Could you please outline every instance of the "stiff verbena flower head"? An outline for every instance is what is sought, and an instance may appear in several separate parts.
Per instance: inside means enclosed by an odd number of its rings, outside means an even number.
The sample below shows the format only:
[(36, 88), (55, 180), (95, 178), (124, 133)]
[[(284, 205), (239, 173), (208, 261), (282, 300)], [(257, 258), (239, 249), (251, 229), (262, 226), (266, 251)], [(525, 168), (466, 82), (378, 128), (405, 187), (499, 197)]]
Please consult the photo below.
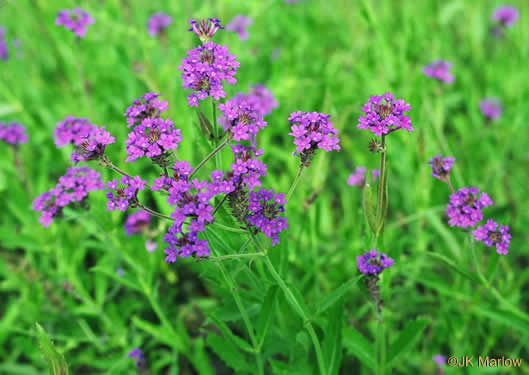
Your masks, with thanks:
[(262, 85), (258, 85), (254, 86), (251, 86), (248, 94), (238, 93), (235, 99), (241, 102), (244, 101), (250, 103), (253, 107), (256, 112), (263, 116), (269, 115), (272, 111), (278, 107), (278, 103), (271, 91)]
[(135, 365), (138, 370), (143, 370), (146, 366), (146, 361), (140, 348), (135, 348), (127, 354), (126, 358), (133, 358)]
[(4, 27), (0, 27), (0, 59), (3, 60), (7, 60), (9, 57), (8, 44), (6, 39), (5, 36), (6, 32)]
[(357, 186), (361, 188), (365, 187), (366, 180), (366, 176), (365, 176), (367, 169), (364, 167), (357, 167), (354, 173), (350, 175), (347, 181), (347, 184), (351, 186)]
[(234, 85), (237, 81), (234, 77), (240, 65), (234, 54), (229, 54), (227, 46), (221, 46), (210, 41), (187, 52), (187, 56), (182, 61), (182, 65), (177, 68), (182, 71), (183, 88), (195, 91), (187, 97), (189, 106), (194, 107), (198, 107), (198, 100), (204, 100), (210, 96), (215, 100), (226, 97), (226, 93), (223, 89), (223, 82)]
[(410, 112), (411, 106), (402, 99), (395, 100), (393, 95), (388, 92), (380, 96), (371, 96), (367, 103), (361, 108), (365, 115), (359, 118), (358, 129), (369, 130), (377, 136), (381, 136), (400, 129), (404, 129), (410, 133), (414, 131), (409, 117), (403, 113)]
[(72, 203), (79, 203), (79, 206), (82, 206), (90, 191), (101, 190), (105, 187), (98, 172), (88, 168), (70, 168), (65, 175), (59, 178), (56, 187), (36, 198), (33, 203), (33, 210), (42, 213), (38, 221), (46, 228), (52, 223), (55, 217), (60, 217), (64, 207)]
[(455, 78), (454, 75), (449, 72), (452, 68), (452, 64), (443, 60), (437, 60), (431, 64), (424, 67), (422, 73), (429, 77), (443, 82), (447, 84), (452, 84)]
[(503, 110), (502, 104), (499, 99), (493, 98), (485, 98), (480, 103), (480, 108), (483, 115), (488, 119), (495, 120), (499, 118), (502, 114)]
[(56, 26), (63, 26), (67, 29), (73, 31), (75, 35), (79, 38), (84, 38), (86, 34), (87, 30), (87, 26), (92, 25), (96, 22), (88, 13), (84, 11), (80, 8), (76, 8), (73, 10), (64, 10), (58, 13), (56, 21)]
[(371, 249), (370, 251), (365, 253), (361, 256), (357, 256), (357, 265), (360, 272), (366, 275), (378, 275), (388, 268), (392, 267), (394, 264), (394, 260), (386, 255), (380, 252), (375, 249)]
[(27, 143), (28, 139), (26, 132), (26, 130), (24, 126), (16, 122), (11, 122), (9, 123), (0, 123), (0, 140), (15, 146), (21, 144)]
[(134, 162), (139, 158), (145, 156), (154, 160), (154, 162), (159, 163), (166, 159), (167, 151), (178, 149), (178, 144), (182, 141), (181, 130), (175, 128), (173, 122), (169, 119), (161, 119), (159, 115), (167, 109), (167, 102), (162, 102), (157, 99), (158, 94), (147, 93), (142, 97), (143, 101), (139, 99), (135, 99), (132, 106), (128, 108), (125, 114), (127, 121), (129, 127), (134, 126), (133, 130), (128, 134), (128, 138), (126, 142), (126, 151), (129, 156), (126, 158), (126, 162)]
[(295, 138), (294, 143), (296, 146), (296, 151), (295, 155), (299, 155), (303, 166), (308, 166), (317, 149), (322, 149), (328, 152), (335, 150), (340, 151), (338, 134), (338, 130), (334, 128), (332, 122), (329, 120), (331, 116), (315, 112), (303, 112), (299, 111), (290, 114), (289, 121), (292, 132), (288, 134)]
[(88, 137), (84, 138), (71, 156), (71, 160), (76, 164), (81, 161), (85, 161), (98, 160), (102, 158), (104, 154), (107, 145), (115, 143), (115, 137), (111, 136), (109, 132), (106, 131), (104, 126), (100, 128), (94, 127), (92, 133)]
[(224, 27), (220, 24), (220, 20), (216, 18), (208, 18), (207, 20), (203, 19), (199, 21), (192, 19), (188, 22), (191, 24), (191, 28), (187, 31), (194, 32), (198, 36), (200, 40), (204, 43), (208, 42), (216, 33), (220, 29), (224, 29)]
[(473, 188), (465, 187), (457, 191), (457, 193), (451, 195), (446, 212), (449, 218), (449, 225), (452, 227), (456, 226), (462, 228), (473, 227), (483, 219), (482, 207), (483, 208), (490, 206), (494, 203), (489, 196), (484, 192), (479, 195), (479, 189), (472, 187)]
[(234, 98), (227, 101), (223, 104), (219, 104), (219, 111), (222, 113), (223, 117), (222, 123), (225, 131), (230, 132), (230, 136), (236, 141), (247, 140), (254, 141), (258, 131), (264, 129), (268, 123), (263, 120), (263, 117), (256, 109), (252, 103), (243, 99)]
[(443, 181), (447, 181), (449, 177), (451, 170), (456, 159), (452, 157), (443, 158), (442, 155), (438, 155), (430, 159), (428, 163), (432, 168), (432, 176), (438, 179)]
[(476, 241), (482, 242), (488, 247), (494, 245), (498, 254), (507, 255), (511, 237), (508, 226), (499, 225), (495, 222), (493, 220), (489, 219), (485, 225), (477, 227), (472, 233)]
[(87, 119), (81, 118), (76, 118), (68, 115), (64, 120), (59, 122), (54, 132), (54, 141), (57, 147), (62, 147), (68, 144), (72, 144), (76, 146), (81, 146), (83, 142), (91, 136), (98, 128)]
[(492, 18), (493, 22), (498, 22), (502, 26), (509, 28), (513, 26), (517, 21), (519, 17), (519, 13), (518, 9), (512, 6), (500, 6), (493, 11)]
[(249, 204), (248, 208), (249, 214), (247, 219), (250, 224), (261, 231), (265, 236), (272, 239), (272, 246), (274, 246), (280, 242), (279, 237), (279, 233), (288, 228), (288, 219), (279, 215), (285, 212), (284, 206), (287, 202), (283, 193), (276, 194), (272, 189), (268, 191), (263, 188), (256, 192), (249, 192), (248, 199)]
[(150, 224), (151, 219), (151, 215), (144, 211), (139, 211), (128, 216), (124, 226), (126, 234), (130, 236), (131, 235), (141, 233), (148, 229)]
[(140, 190), (144, 190), (146, 183), (138, 176), (131, 177), (127, 176), (122, 176), (120, 180), (114, 179), (106, 184), (106, 189), (111, 190), (106, 193), (107, 200), (107, 211), (116, 211), (114, 210), (125, 211), (129, 206), (132, 208), (137, 207), (139, 203), (137, 195)]
[(236, 15), (234, 19), (227, 24), (226, 29), (228, 31), (237, 33), (241, 41), (245, 41), (249, 39), (249, 34), (247, 30), (253, 23), (252, 19), (246, 16), (242, 15)]
[(234, 162), (231, 166), (231, 171), (223, 183), (222, 192), (229, 193), (236, 189), (242, 188), (246, 188), (251, 191), (262, 185), (260, 178), (266, 176), (267, 167), (259, 157), (263, 155), (263, 150), (257, 150), (254, 146), (249, 147), (239, 144), (231, 145), (234, 156)]
[(164, 32), (167, 27), (172, 24), (172, 17), (162, 12), (159, 12), (152, 15), (149, 19), (147, 23), (148, 34), (152, 37), (154, 37)]

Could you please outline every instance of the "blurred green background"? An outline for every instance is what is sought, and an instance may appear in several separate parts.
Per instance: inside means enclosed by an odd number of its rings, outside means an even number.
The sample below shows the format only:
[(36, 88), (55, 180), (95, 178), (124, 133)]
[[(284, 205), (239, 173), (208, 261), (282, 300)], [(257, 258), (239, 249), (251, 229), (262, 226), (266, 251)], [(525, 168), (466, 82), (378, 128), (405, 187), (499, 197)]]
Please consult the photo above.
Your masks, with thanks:
[[(65, 357), (73, 374), (134, 374), (134, 361), (124, 356), (134, 347), (141, 347), (153, 374), (254, 373), (251, 354), (222, 354), (208, 334), (224, 335), (223, 324), (242, 338), (246, 334), (229, 288), (219, 281), (223, 272), (229, 272), (253, 321), (264, 306), (265, 290), (274, 280), (262, 276), (260, 265), (229, 261), (222, 271), (214, 262), (186, 260), (166, 265), (160, 235), (158, 251), (147, 253), (142, 236), (124, 236), (124, 214), (106, 211), (104, 192), (90, 195), (91, 211), (71, 212), (44, 230), (30, 204), (36, 196), (53, 187), (69, 165), (70, 146), (57, 150), (53, 142), (54, 127), (68, 115), (86, 118), (110, 131), (118, 141), (107, 149), (112, 160), (121, 168), (151, 181), (160, 173), (147, 160), (125, 165), (125, 141), (128, 131), (123, 113), (132, 100), (148, 92), (161, 93), (171, 108), (166, 113), (184, 133), (177, 155), (195, 165), (210, 151), (196, 124), (195, 110), (188, 108), (178, 69), (185, 52), (199, 43), (197, 37), (187, 31), (189, 18), (219, 17), (224, 25), (239, 13), (253, 18), (249, 41), (241, 42), (235, 33), (219, 32), (214, 41), (228, 46), (241, 63), (235, 86), (227, 86), (228, 97), (248, 90), (248, 85), (262, 83), (273, 92), (279, 103), (258, 140), (269, 168), (264, 187), (286, 192), (298, 169), (287, 119), (290, 113), (298, 110), (328, 113), (340, 133), (342, 151), (318, 155), (298, 186), (288, 209), (289, 228), (269, 253), (286, 280), (300, 292), (310, 311), (315, 313), (322, 298), (358, 274), (355, 257), (368, 249), (360, 189), (345, 184), (356, 166), (378, 167), (379, 158), (366, 149), (371, 135), (356, 128), (361, 107), (369, 97), (389, 91), (410, 103), (414, 133), (396, 132), (389, 137), (390, 205), (384, 250), (397, 263), (384, 277), (382, 293), (386, 303), (386, 329), (390, 344), (395, 342), (406, 323), (420, 317), (429, 324), (394, 366), (393, 374), (435, 374), (434, 355), (490, 355), (529, 360), (529, 296), (527, 184), (529, 180), (529, 69), (529, 2), (511, 0), (521, 13), (520, 21), (500, 39), (491, 37), (491, 14), (498, 1), (386, 1), (307, 0), (289, 5), (280, 0), (238, 1), (141, 1), (137, 0), (45, 1), (14, 0), (0, 2), (0, 25), (6, 28), (10, 59), (0, 62), (0, 122), (15, 121), (27, 126), (30, 141), (19, 149), (27, 184), (23, 183), (11, 148), (0, 143), (0, 374), (44, 374), (34, 322), (39, 322)], [(513, 238), (508, 256), (499, 257), (493, 249), (476, 243), (476, 258), (471, 257), (469, 233), (447, 227), (443, 212), (450, 193), (445, 185), (431, 177), (427, 160), (438, 153), (457, 158), (452, 180), (455, 187), (475, 186), (489, 194), (496, 204), (484, 214), (510, 226)], [(262, 347), (269, 359), (266, 374), (318, 373), (314, 353), (302, 323), (282, 296), (274, 308), (271, 330)], [(370, 374), (369, 355), (376, 331), (370, 303), (361, 286), (352, 286), (345, 296), (340, 374)], [(56, 12), (79, 5), (97, 20), (80, 43), (64, 28), (55, 26)], [(454, 63), (455, 84), (447, 86), (423, 76), (422, 67), (438, 58)], [(173, 23), (167, 30), (167, 45), (147, 34), (146, 21), (158, 10), (173, 16)], [(488, 125), (479, 110), (479, 101), (488, 96), (499, 97), (504, 104), (504, 115)], [(233, 235), (220, 238), (221, 253), (232, 254), (245, 240)], [(170, 210), (163, 197), (144, 192), (143, 199), (167, 214)], [(527, 363), (520, 370), (487, 368), (486, 373), (529, 373)], [(321, 337), (330, 317), (313, 318)], [(484, 369), (446, 369), (446, 373), (485, 373)], [(475, 282), (477, 266), (483, 271), (489, 286)], [(107, 180), (112, 173), (92, 164)], [(231, 163), (226, 149), (225, 168)], [(10, 43), (20, 39), (19, 49)]]

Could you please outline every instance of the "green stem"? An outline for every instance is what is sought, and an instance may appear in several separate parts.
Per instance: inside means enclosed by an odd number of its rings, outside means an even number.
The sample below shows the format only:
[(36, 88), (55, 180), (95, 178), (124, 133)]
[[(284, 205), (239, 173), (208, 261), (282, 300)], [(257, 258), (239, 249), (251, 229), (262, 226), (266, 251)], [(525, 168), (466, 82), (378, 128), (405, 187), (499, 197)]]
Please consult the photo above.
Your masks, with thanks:
[(303, 170), (303, 166), (300, 166), (300, 167), (296, 176), (290, 187), (286, 197), (287, 204), (289, 202), (290, 198), (294, 191), (301, 178)]
[(255, 253), (237, 254), (221, 256), (209, 257), (208, 260), (217, 261), (232, 259), (249, 258), (255, 258), (265, 256), (264, 254), (259, 252), (260, 253)]
[(214, 223), (209, 224), (215, 227), (219, 227), (219, 228), (229, 232), (244, 234), (247, 234), (248, 232), (248, 231), (243, 229), (230, 227), (216, 222), (212, 222)]
[[(216, 105), (214, 100), (212, 98), (212, 110), (213, 126), (214, 138), (215, 146), (217, 143), (219, 138), (222, 138), (217, 135), (218, 131), (217, 126), (217, 124)], [(221, 154), (216, 154), (215, 158), (216, 160), (216, 169), (221, 171), (222, 167), (222, 163)]]
[[(383, 222), (385, 218), (381, 218), (384, 213), (384, 194), (386, 175), (385, 171), (386, 163), (386, 146), (385, 135), (382, 135), (381, 146), (382, 150), (381, 154), (380, 173), (380, 180), (378, 186), (377, 204), (376, 219), (377, 227), (381, 221)], [(383, 233), (383, 226), (379, 233), (378, 228), (375, 234), (377, 245), (379, 236)]]
[(228, 194), (226, 194), (218, 205), (217, 205), (212, 213), (212, 216), (216, 216), (215, 215), (224, 203), (228, 197)]
[(220, 152), (231, 140), (231, 136), (227, 137), (225, 141), (216, 147), (210, 154), (206, 156), (204, 160), (202, 160), (199, 164), (194, 170), (189, 177), (189, 181), (195, 175), (202, 166), (214, 156)]
[[(386, 348), (385, 340), (384, 323), (382, 317), (382, 313), (377, 314), (377, 339), (376, 337), (377, 355), (378, 360), (377, 363), (377, 375), (383, 375), (385, 372)], [(377, 307), (374, 308), (377, 309)]]
[(139, 208), (149, 213), (154, 216), (155, 216), (169, 220), (174, 221), (174, 219), (169, 216), (164, 215), (145, 206), (141, 204), (138, 204), (138, 208)]

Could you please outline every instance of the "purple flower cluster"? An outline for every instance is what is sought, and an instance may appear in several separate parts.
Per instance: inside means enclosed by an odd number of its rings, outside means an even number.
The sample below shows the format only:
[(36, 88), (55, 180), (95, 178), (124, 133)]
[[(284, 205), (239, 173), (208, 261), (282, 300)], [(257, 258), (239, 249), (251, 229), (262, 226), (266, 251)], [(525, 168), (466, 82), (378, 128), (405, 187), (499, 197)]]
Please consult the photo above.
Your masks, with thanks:
[(92, 133), (82, 140), (82, 141), (71, 156), (71, 160), (77, 165), (81, 161), (99, 160), (104, 154), (107, 145), (115, 143), (115, 137), (111, 136), (109, 132), (106, 131), (104, 126), (100, 128), (94, 126)]
[(135, 348), (127, 354), (126, 358), (133, 358), (135, 365), (138, 370), (144, 369), (146, 365), (146, 361), (140, 348)]
[(462, 228), (473, 227), (483, 219), (482, 208), (490, 206), (494, 203), (489, 196), (483, 191), (478, 198), (479, 189), (472, 187), (473, 188), (466, 187), (458, 190), (456, 194), (451, 194), (446, 213), (449, 218), (449, 225), (452, 227), (456, 226)]
[(111, 190), (106, 193), (107, 200), (107, 211), (115, 211), (116, 209), (120, 211), (125, 211), (129, 206), (133, 208), (138, 206), (137, 194), (140, 190), (144, 190), (147, 181), (140, 180), (142, 179), (138, 176), (132, 177), (126, 176), (122, 176), (120, 180), (114, 179), (106, 184), (106, 189)]
[(64, 207), (71, 203), (82, 202), (88, 195), (89, 191), (102, 190), (104, 186), (99, 173), (97, 171), (87, 168), (70, 168), (65, 175), (59, 178), (56, 187), (36, 198), (33, 203), (33, 209), (37, 212), (42, 212), (39, 221), (46, 229), (53, 221), (54, 217), (60, 216)]
[(443, 82), (447, 84), (452, 84), (454, 81), (454, 75), (449, 72), (452, 67), (452, 64), (443, 60), (438, 60), (428, 65), (423, 68), (423, 74), (429, 77)]
[(220, 24), (220, 20), (216, 18), (211, 18), (207, 19), (203, 19), (199, 21), (192, 19), (188, 22), (193, 26), (187, 31), (194, 32), (198, 36), (200, 40), (204, 43), (208, 42), (216, 33), (220, 29), (224, 29), (224, 27)]
[(63, 26), (67, 29), (73, 31), (78, 38), (82, 38), (86, 36), (87, 26), (92, 25), (96, 22), (88, 13), (84, 11), (80, 8), (76, 8), (73, 10), (64, 10), (59, 12), (55, 22), (57, 26)]
[(385, 135), (400, 129), (404, 129), (410, 133), (414, 131), (409, 117), (403, 114), (411, 110), (411, 106), (402, 99), (394, 100), (395, 96), (388, 92), (380, 96), (371, 96), (367, 103), (361, 108), (365, 115), (359, 118), (358, 129), (369, 130), (377, 136)]
[(437, 355), (432, 358), (435, 363), (436, 363), (438, 367), (442, 367), (446, 362), (446, 357), (442, 355)]
[(472, 233), (476, 241), (482, 242), (488, 247), (494, 245), (496, 248), (498, 254), (502, 254), (504, 255), (508, 254), (508, 250), (511, 238), (508, 226), (499, 225), (495, 222), (493, 220), (489, 219), (485, 225), (477, 227)]
[(288, 228), (288, 219), (279, 215), (285, 212), (284, 206), (287, 202), (283, 193), (275, 194), (272, 190), (268, 191), (263, 188), (256, 192), (250, 192), (248, 196), (249, 207), (248, 208), (249, 214), (247, 218), (249, 223), (260, 230), (267, 237), (272, 239), (272, 247), (279, 243), (279, 233)]
[(228, 100), (223, 104), (219, 104), (219, 110), (222, 114), (224, 118), (222, 122), (224, 126), (224, 131), (229, 131), (234, 140), (237, 141), (245, 140), (254, 141), (258, 131), (264, 129), (268, 123), (263, 120), (263, 116), (257, 111), (255, 106), (251, 102), (235, 98)]
[(7, 60), (9, 57), (8, 44), (6, 39), (5, 36), (6, 32), (4, 27), (0, 27), (0, 59), (3, 60)]
[(494, 120), (498, 119), (502, 114), (503, 110), (502, 103), (498, 99), (492, 98), (485, 98), (480, 103), (480, 108), (482, 113), (485, 117), (489, 119)]
[(172, 24), (172, 17), (162, 12), (159, 12), (152, 15), (149, 19), (147, 23), (148, 33), (151, 37), (154, 37), (161, 33), (163, 33), (168, 26)]
[(232, 175), (230, 181), (232, 186), (238, 186), (243, 182), (250, 191), (262, 185), (260, 179), (262, 177), (266, 176), (267, 167), (258, 157), (263, 156), (263, 150), (256, 150), (255, 147), (246, 147), (239, 144), (231, 146), (234, 156), (234, 164), (231, 165)]
[(249, 39), (249, 34), (247, 30), (253, 23), (252, 19), (246, 16), (242, 15), (236, 15), (234, 19), (227, 24), (226, 29), (228, 31), (237, 33), (241, 41), (245, 41)]
[(149, 158), (155, 158), (170, 150), (176, 150), (182, 138), (180, 129), (175, 129), (173, 122), (169, 119), (164, 120), (158, 116), (167, 109), (167, 102), (162, 102), (157, 99), (158, 94), (147, 93), (142, 98), (144, 102), (139, 99), (134, 100), (133, 105), (128, 108), (126, 112), (128, 127), (134, 126), (133, 130), (128, 134), (128, 138), (126, 142), (126, 151), (128, 155), (126, 162), (134, 162), (139, 158), (145, 156)]
[(15, 145), (27, 143), (28, 139), (26, 132), (26, 130), (24, 126), (20, 124), (15, 122), (9, 123), (0, 123), (0, 140), (1, 140), (11, 145)]
[(249, 103), (259, 115), (265, 116), (269, 115), (272, 111), (278, 107), (278, 103), (271, 91), (262, 85), (258, 85), (250, 87), (250, 92), (247, 94), (238, 94), (235, 99), (239, 101), (245, 101)]
[(150, 225), (151, 215), (144, 211), (139, 211), (128, 216), (125, 225), (125, 231), (128, 236), (139, 233), (141, 233), (147, 229)]
[(365, 176), (367, 169), (364, 167), (357, 167), (354, 173), (350, 175), (347, 181), (347, 184), (351, 186), (357, 186), (361, 188), (365, 187), (366, 180), (366, 176)]
[(79, 146), (96, 131), (97, 127), (90, 123), (89, 119), (77, 118), (69, 116), (62, 121), (58, 123), (54, 133), (55, 145), (60, 148), (68, 144), (72, 144), (76, 146)]
[(303, 165), (308, 165), (316, 149), (323, 149), (328, 152), (335, 150), (340, 150), (338, 134), (338, 130), (334, 127), (330, 120), (330, 115), (314, 112), (303, 112), (299, 111), (290, 114), (289, 120), (292, 132), (288, 134), (295, 138), (294, 143), (297, 147), (296, 148), (297, 155), (301, 156)]
[(182, 65), (177, 68), (182, 71), (183, 88), (195, 91), (187, 97), (189, 106), (194, 107), (198, 107), (198, 100), (204, 100), (208, 97), (218, 100), (225, 97), (226, 93), (223, 89), (223, 80), (228, 84), (234, 84), (238, 81), (234, 78), (240, 63), (236, 61), (236, 56), (229, 53), (228, 48), (211, 42), (208, 42), (203, 45), (197, 47), (192, 50), (187, 52), (187, 56), (182, 61)]
[(392, 267), (394, 264), (394, 260), (386, 255), (380, 252), (375, 249), (371, 249), (370, 251), (365, 253), (361, 256), (357, 256), (357, 265), (360, 272), (366, 275), (378, 275), (388, 268)]
[(516, 23), (519, 18), (519, 12), (517, 8), (510, 6), (500, 6), (494, 10), (492, 16), (492, 20), (499, 23), (503, 26), (508, 28), (512, 27)]
[(442, 155), (438, 155), (432, 158), (431, 158), (428, 164), (432, 167), (432, 176), (440, 180), (445, 181), (449, 178), (450, 170), (451, 170), (456, 159), (452, 157), (443, 158)]

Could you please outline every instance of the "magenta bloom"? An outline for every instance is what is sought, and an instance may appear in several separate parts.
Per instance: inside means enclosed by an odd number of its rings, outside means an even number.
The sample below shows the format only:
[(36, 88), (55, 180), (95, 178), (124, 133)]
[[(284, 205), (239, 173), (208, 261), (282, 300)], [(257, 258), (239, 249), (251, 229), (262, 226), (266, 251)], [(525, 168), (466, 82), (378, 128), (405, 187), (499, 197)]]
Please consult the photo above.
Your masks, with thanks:
[(104, 154), (107, 145), (115, 143), (115, 137), (111, 136), (109, 132), (105, 131), (105, 127), (98, 128), (94, 125), (94, 130), (88, 137), (83, 139), (83, 140), (71, 156), (71, 160), (76, 164), (81, 161), (99, 160)]
[(482, 208), (490, 206), (494, 203), (489, 196), (483, 191), (478, 198), (479, 189), (472, 187), (473, 188), (466, 187), (458, 190), (456, 194), (452, 194), (449, 201), (446, 212), (449, 218), (449, 225), (452, 227), (456, 226), (462, 228), (473, 227), (483, 219)]
[(394, 264), (394, 260), (385, 254), (379, 252), (375, 249), (371, 249), (370, 251), (365, 253), (361, 256), (357, 256), (357, 265), (360, 272), (366, 275), (378, 275), (388, 268), (392, 267)]
[(518, 9), (512, 6), (500, 6), (494, 10), (492, 16), (492, 20), (499, 23), (503, 26), (509, 28), (513, 26), (517, 21), (519, 17), (519, 13)]
[(357, 167), (354, 173), (350, 175), (347, 181), (347, 184), (351, 186), (357, 186), (361, 188), (365, 187), (366, 180), (366, 176), (365, 176), (367, 169), (364, 167)]
[(227, 24), (226, 29), (228, 31), (237, 33), (241, 41), (245, 41), (249, 39), (249, 34), (247, 28), (253, 25), (253, 20), (248, 17), (241, 15), (237, 15), (231, 22)]
[(251, 104), (257, 113), (263, 116), (269, 115), (272, 111), (278, 107), (278, 103), (271, 91), (262, 85), (250, 86), (250, 92), (246, 94), (241, 93), (237, 95), (235, 99), (239, 101), (245, 101)]
[(97, 131), (97, 127), (90, 123), (89, 119), (77, 118), (68, 115), (64, 120), (58, 123), (54, 133), (54, 140), (57, 147), (62, 147), (68, 144), (72, 144), (76, 146), (81, 146), (84, 141), (90, 137)]
[(279, 233), (288, 228), (288, 219), (279, 215), (285, 212), (284, 206), (287, 202), (283, 193), (275, 194), (272, 190), (260, 189), (258, 192), (249, 192), (248, 199), (249, 205), (248, 210), (250, 212), (247, 219), (249, 223), (260, 230), (267, 237), (272, 239), (272, 246), (274, 246), (280, 242), (279, 237)]
[(148, 33), (151, 37), (154, 37), (163, 32), (164, 32), (167, 27), (172, 24), (172, 17), (162, 12), (159, 12), (152, 15), (149, 19), (147, 23)]
[(508, 226), (499, 226), (499, 230), (497, 223), (490, 219), (489, 219), (485, 225), (479, 227), (474, 231), (472, 233), (476, 241), (482, 242), (488, 247), (494, 245), (496, 248), (498, 254), (507, 255), (511, 237)]
[[(230, 178), (222, 182), (218, 182), (222, 193), (230, 193), (242, 184), (246, 185), (249, 191), (251, 191), (262, 185), (260, 178), (266, 176), (267, 167), (258, 157), (263, 155), (263, 150), (256, 150), (255, 147), (246, 147), (239, 144), (231, 146), (234, 156), (234, 162), (231, 166), (231, 170), (232, 172)], [(218, 176), (212, 176), (212, 180), (218, 178)]]
[(92, 25), (96, 22), (88, 13), (84, 11), (80, 8), (76, 8), (73, 10), (64, 10), (58, 13), (56, 21), (56, 26), (63, 26), (67, 29), (73, 31), (78, 38), (84, 38), (87, 30), (87, 26)]
[(264, 129), (268, 124), (263, 120), (263, 116), (259, 114), (254, 104), (246, 100), (234, 98), (229, 100), (224, 104), (219, 104), (218, 108), (224, 117), (223, 123), (225, 131), (229, 131), (235, 141), (248, 140), (254, 141), (258, 131)]
[(209, 41), (203, 45), (195, 48), (187, 53), (188, 56), (182, 60), (182, 65), (177, 68), (182, 71), (183, 88), (195, 91), (187, 97), (189, 106), (194, 107), (198, 107), (198, 100), (204, 100), (210, 96), (215, 100), (226, 97), (226, 93), (223, 89), (223, 80), (228, 84), (234, 84), (237, 82), (234, 77), (240, 65), (236, 60), (236, 55), (230, 54), (227, 47), (218, 45)]
[(431, 158), (428, 164), (432, 167), (432, 176), (442, 181), (446, 181), (449, 176), (450, 171), (452, 168), (453, 164), (457, 159), (450, 157), (444, 158), (440, 155), (438, 155), (432, 158)]
[(485, 98), (480, 103), (480, 108), (483, 115), (487, 118), (493, 120), (498, 119), (502, 115), (503, 109), (501, 102), (497, 99), (493, 98)]
[(439, 366), (437, 367), (442, 367), (446, 362), (446, 357), (442, 355), (437, 355), (432, 358), (434, 362)]
[(107, 211), (115, 211), (116, 209), (120, 211), (125, 211), (129, 206), (133, 208), (138, 206), (139, 203), (137, 198), (137, 194), (140, 190), (144, 190), (147, 181), (140, 180), (142, 179), (138, 176), (132, 177), (126, 176), (122, 176), (119, 182), (116, 178), (106, 184), (106, 189), (111, 190), (106, 194), (107, 200)]
[(20, 124), (15, 122), (9, 123), (0, 123), (0, 140), (5, 142), (11, 145), (17, 145), (27, 143), (28, 139), (26, 132), (26, 130), (24, 126)]
[(127, 354), (126, 358), (133, 358), (135, 365), (138, 370), (140, 370), (144, 369), (146, 365), (146, 361), (140, 348), (135, 348)]
[(429, 77), (443, 82), (447, 84), (452, 84), (455, 78), (453, 74), (449, 73), (450, 69), (452, 68), (452, 64), (443, 60), (437, 60), (431, 64), (424, 67), (422, 73)]
[(150, 214), (144, 211), (139, 211), (128, 216), (125, 225), (125, 230), (126, 234), (130, 236), (134, 234), (141, 233), (146, 230), (147, 230), (150, 224), (151, 216)]
[(192, 27), (187, 31), (194, 32), (198, 36), (203, 43), (208, 42), (216, 33), (220, 29), (224, 29), (224, 27), (220, 24), (220, 20), (216, 18), (211, 18), (207, 19), (203, 19), (198, 22), (194, 18), (189, 21)]
[(373, 170), (372, 171), (372, 182), (374, 183), (380, 175), (380, 170), (376, 169), (375, 169)]
[(8, 44), (6, 39), (5, 36), (6, 32), (4, 27), (0, 27), (0, 59), (3, 60), (7, 60), (9, 56), (8, 48)]
[(61, 217), (63, 208), (71, 203), (81, 203), (87, 198), (89, 191), (102, 190), (104, 186), (99, 173), (97, 171), (87, 168), (70, 168), (65, 175), (59, 178), (56, 187), (36, 198), (33, 203), (33, 210), (42, 213), (38, 221), (46, 228), (52, 223), (55, 217)]
[(371, 96), (367, 103), (361, 108), (365, 115), (359, 118), (358, 129), (369, 130), (377, 136), (385, 135), (400, 129), (404, 129), (410, 133), (414, 131), (409, 117), (403, 114), (409, 112), (411, 108), (410, 104), (405, 103), (403, 99), (394, 100), (395, 96), (388, 92), (380, 96)]

